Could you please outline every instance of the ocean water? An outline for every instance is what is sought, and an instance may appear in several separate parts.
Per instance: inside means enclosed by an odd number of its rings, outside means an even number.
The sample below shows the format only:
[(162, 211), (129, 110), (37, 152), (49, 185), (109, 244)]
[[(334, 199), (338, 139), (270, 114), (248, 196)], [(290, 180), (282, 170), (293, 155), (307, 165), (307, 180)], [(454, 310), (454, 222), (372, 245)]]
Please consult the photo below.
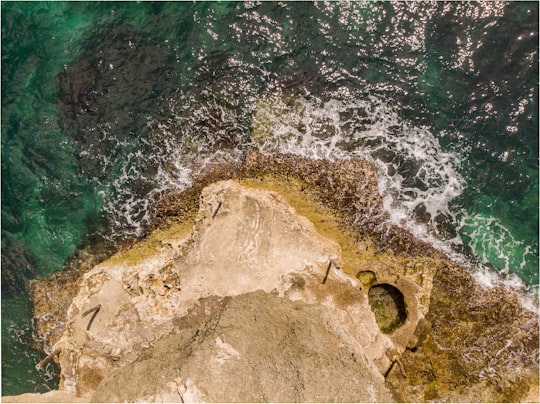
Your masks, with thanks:
[(33, 366), (43, 357), (32, 349), (31, 303), (25, 290), (28, 280), (56, 272), (82, 243), (100, 239), (112, 245), (123, 238), (143, 236), (156, 198), (167, 190), (189, 186), (193, 167), (220, 161), (238, 161), (245, 150), (254, 146), (265, 152), (287, 152), (314, 158), (344, 159), (358, 156), (373, 162), (378, 168), (379, 187), (391, 219), (465, 263), (485, 283), (503, 283), (533, 294), (538, 286), (538, 2), (443, 3), (303, 2), (138, 2), (2, 2), (2, 395), (49, 390), (58, 384), (57, 370), (52, 364), (38, 372)]

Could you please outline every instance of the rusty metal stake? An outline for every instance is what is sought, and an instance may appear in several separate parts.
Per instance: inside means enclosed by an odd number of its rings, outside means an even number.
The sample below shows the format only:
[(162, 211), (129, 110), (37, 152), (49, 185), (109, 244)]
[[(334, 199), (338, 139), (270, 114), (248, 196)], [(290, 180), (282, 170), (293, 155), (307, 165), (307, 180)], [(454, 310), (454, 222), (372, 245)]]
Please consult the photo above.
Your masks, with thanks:
[(212, 216), (212, 219), (214, 219), (217, 215), (222, 205), (222, 201), (221, 203), (220, 201), (217, 207)]
[(402, 363), (398, 357), (396, 356), (394, 356), (392, 362), (390, 366), (386, 372), (384, 376), (385, 380), (389, 374), (396, 363), (398, 364), (399, 370), (401, 374), (404, 378), (408, 378), (407, 377), (405, 373), (404, 367)]
[(50, 361), (51, 361), (54, 356), (58, 355), (61, 351), (61, 350), (59, 347), (41, 361), (34, 367), (38, 370), (40, 369)]
[(86, 316), (92, 312), (94, 312), (94, 313), (90, 319), (88, 324), (86, 330), (89, 331), (91, 326), (101, 307), (101, 304), (99, 304), (95, 306), (86, 311), (82, 314), (82, 318), (86, 317)]
[(330, 270), (332, 265), (332, 260), (330, 260), (327, 268), (325, 276), (322, 282), (322, 284), (325, 284), (327, 280), (329, 273)]

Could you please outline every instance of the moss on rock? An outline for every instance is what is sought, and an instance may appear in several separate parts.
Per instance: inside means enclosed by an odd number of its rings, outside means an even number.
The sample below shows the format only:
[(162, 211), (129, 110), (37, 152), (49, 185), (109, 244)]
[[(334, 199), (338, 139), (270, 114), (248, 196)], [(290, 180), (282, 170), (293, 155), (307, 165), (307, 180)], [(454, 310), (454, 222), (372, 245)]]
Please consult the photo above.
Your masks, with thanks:
[(514, 292), (500, 288), (484, 289), (462, 268), (453, 263), (435, 274), (427, 319), (431, 325), (431, 331), (421, 348), (406, 351), (401, 359), (409, 377), (405, 381), (397, 372), (392, 372), (387, 379), (395, 394), (403, 401), (427, 401), (450, 402), (460, 401), (479, 402), (519, 402), (532, 395), (538, 398), (538, 373), (539, 347), (538, 320), (535, 314), (523, 308), (518, 297)]
[(188, 236), (193, 226), (193, 219), (189, 217), (185, 221), (172, 223), (168, 226), (164, 226), (155, 230), (142, 240), (128, 247), (124, 247), (108, 259), (108, 263), (114, 265), (124, 264), (129, 265), (135, 265), (145, 259), (154, 255), (159, 252), (166, 240), (176, 238), (183, 238)]
[(376, 283), (377, 279), (376, 274), (371, 271), (367, 270), (365, 271), (361, 271), (357, 273), (356, 278), (361, 281), (364, 287), (364, 288), (369, 289)]
[(377, 323), (382, 332), (387, 334), (392, 332), (405, 322), (407, 316), (406, 307), (404, 301), (403, 294), (394, 286), (386, 284), (382, 284), (371, 287), (368, 294), (370, 306), (375, 315)]

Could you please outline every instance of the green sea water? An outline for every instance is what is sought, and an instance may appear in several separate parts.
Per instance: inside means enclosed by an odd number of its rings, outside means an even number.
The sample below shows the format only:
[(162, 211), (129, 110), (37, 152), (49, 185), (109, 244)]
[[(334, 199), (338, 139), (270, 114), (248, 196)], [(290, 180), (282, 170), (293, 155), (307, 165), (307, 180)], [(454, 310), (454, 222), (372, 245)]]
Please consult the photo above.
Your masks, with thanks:
[[(318, 158), (366, 158), (378, 166), (380, 187), (392, 219), (468, 262), (472, 271), (488, 268), (508, 283), (517, 283), (512, 273), (530, 287), (538, 286), (538, 2), (445, 3), (159, 2), (2, 2), (2, 395), (48, 390), (58, 384), (57, 371), (52, 364), (39, 372), (33, 367), (43, 356), (32, 348), (31, 304), (26, 291), (27, 281), (57, 271), (79, 246), (97, 240), (113, 245), (123, 238), (143, 236), (155, 199), (168, 189), (187, 186), (192, 162), (237, 161), (247, 147), (258, 147), (265, 152), (282, 151)], [(255, 141), (251, 135), (266, 107), (270, 134), (263, 143)]]

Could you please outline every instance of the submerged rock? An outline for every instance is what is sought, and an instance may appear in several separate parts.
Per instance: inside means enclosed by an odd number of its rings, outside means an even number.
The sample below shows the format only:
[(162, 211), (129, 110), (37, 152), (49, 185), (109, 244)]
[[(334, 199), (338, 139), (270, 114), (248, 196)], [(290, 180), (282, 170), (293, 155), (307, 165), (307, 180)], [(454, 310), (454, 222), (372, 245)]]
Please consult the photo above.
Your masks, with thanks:
[[(59, 96), (58, 109), (60, 117), (59, 121), (64, 131), (78, 151), (77, 156), (81, 174), (90, 179), (94, 177), (105, 178), (109, 175), (117, 160), (127, 150), (131, 150), (136, 143), (144, 150), (147, 144), (138, 140), (147, 130), (148, 117), (159, 113), (160, 107), (176, 87), (172, 85), (174, 81), (175, 56), (172, 50), (163, 43), (129, 24), (120, 22), (99, 28), (86, 43), (79, 56), (58, 76)], [(140, 164), (149, 165), (144, 160)]]
[(403, 294), (394, 286), (387, 284), (382, 284), (380, 285), (375, 285), (369, 289), (368, 296), (370, 305), (376, 317), (377, 323), (380, 329), (385, 333), (390, 333), (403, 324), (407, 317), (407, 309), (404, 300)]
[[(38, 329), (46, 341), (47, 352), (60, 348), (61, 389), (88, 400), (111, 401), (518, 401), (537, 397), (538, 375), (538, 322), (536, 316), (523, 308), (514, 292), (500, 289), (483, 290), (465, 270), (403, 230), (386, 224), (372, 166), (356, 160), (338, 162), (316, 161), (286, 155), (266, 156), (250, 152), (241, 167), (220, 167), (196, 181), (194, 187), (181, 194), (165, 196), (156, 210), (155, 229), (147, 238), (114, 255), (62, 288), (74, 290), (68, 309), (55, 333), (46, 333), (54, 321), (37, 321)], [(81, 315), (100, 304), (93, 320)], [(36, 306), (38, 319), (48, 311), (46, 304)]]

